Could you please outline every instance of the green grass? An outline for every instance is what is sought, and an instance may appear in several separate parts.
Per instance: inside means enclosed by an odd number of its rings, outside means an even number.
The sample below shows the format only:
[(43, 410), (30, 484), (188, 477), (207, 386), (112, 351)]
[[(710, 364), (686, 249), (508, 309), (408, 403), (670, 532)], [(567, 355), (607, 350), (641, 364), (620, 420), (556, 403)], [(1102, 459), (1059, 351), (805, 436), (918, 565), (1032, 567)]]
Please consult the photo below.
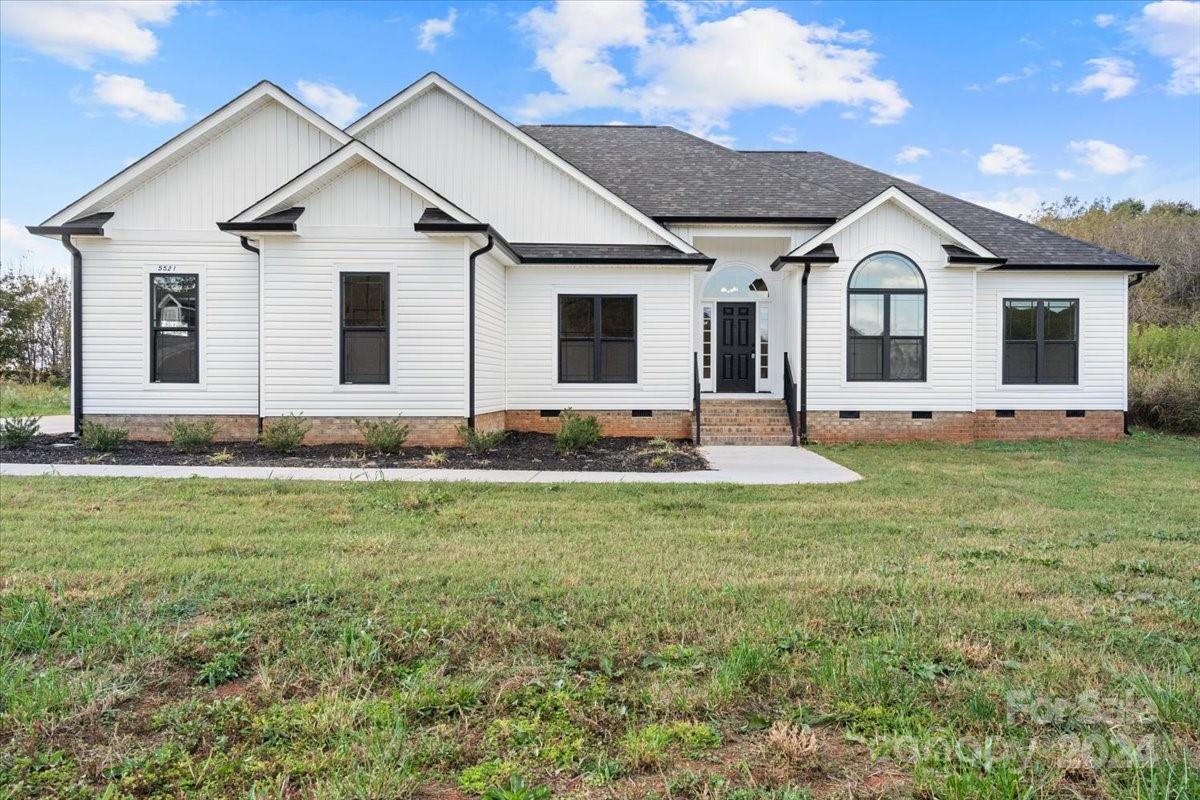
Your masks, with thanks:
[(556, 796), (752, 800), (910, 796), (959, 800), (1078, 797), (1183, 800), (1200, 796), (1200, 460), (1198, 439), (1141, 434), (1124, 442), (821, 447), (867, 479), (851, 485), (795, 487), (584, 485), (357, 484), (5, 477), (0, 495), (0, 785), (14, 796), (381, 797), (481, 795), (534, 798), (544, 786)]
[(19, 416), (39, 416), (70, 414), (69, 387), (64, 386), (60, 387), (44, 383), (27, 384), (8, 381), (0, 381), (0, 417)]

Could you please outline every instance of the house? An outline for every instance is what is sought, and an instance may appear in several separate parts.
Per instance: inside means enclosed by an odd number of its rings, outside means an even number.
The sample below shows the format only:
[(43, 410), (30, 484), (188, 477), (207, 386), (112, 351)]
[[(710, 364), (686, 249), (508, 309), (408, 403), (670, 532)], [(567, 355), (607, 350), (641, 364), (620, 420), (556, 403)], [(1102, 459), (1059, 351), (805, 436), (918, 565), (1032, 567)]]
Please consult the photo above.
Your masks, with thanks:
[(136, 438), (161, 438), (170, 418), (213, 417), (224, 440), (251, 439), (280, 415), (303, 414), (312, 424), (310, 443), (357, 439), (356, 418), (401, 415), (412, 425), (411, 443), (453, 445), (464, 422), (482, 429), (555, 431), (563, 408), (595, 413), (611, 435), (698, 437), (706, 443), (1047, 437), (1118, 438), (1126, 405), (1127, 286), (1155, 266), (1044, 230), (993, 211), (818, 152), (735, 151), (666, 126), (515, 126), (439, 75), (429, 74), (341, 130), (268, 81), (258, 84), (30, 230), (61, 239), (74, 258), (74, 419), (121, 424)]

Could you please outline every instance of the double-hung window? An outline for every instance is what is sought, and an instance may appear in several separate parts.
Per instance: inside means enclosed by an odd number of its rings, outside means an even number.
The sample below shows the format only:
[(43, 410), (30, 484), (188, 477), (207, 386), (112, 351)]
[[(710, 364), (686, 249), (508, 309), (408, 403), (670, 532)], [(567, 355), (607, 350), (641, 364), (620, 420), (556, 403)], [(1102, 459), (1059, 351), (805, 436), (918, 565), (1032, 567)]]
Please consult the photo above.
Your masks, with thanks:
[(345, 384), (388, 384), (389, 378), (389, 274), (380, 272), (343, 272), (340, 277), (340, 301), (341, 311), (340, 334), (340, 383)]
[(636, 295), (558, 295), (559, 324), (559, 383), (637, 383)]
[(150, 275), (150, 380), (154, 383), (199, 383), (199, 278), (197, 274), (170, 273)]
[(926, 288), (922, 272), (911, 260), (897, 253), (883, 252), (867, 257), (857, 266), (851, 276), (848, 289), (847, 378), (851, 381), (924, 381), (926, 374)]
[(1072, 299), (1042, 300), (1038, 299), (1005, 299), (1004, 304), (1004, 344), (1002, 376), (1003, 384), (1078, 384), (1078, 300)]

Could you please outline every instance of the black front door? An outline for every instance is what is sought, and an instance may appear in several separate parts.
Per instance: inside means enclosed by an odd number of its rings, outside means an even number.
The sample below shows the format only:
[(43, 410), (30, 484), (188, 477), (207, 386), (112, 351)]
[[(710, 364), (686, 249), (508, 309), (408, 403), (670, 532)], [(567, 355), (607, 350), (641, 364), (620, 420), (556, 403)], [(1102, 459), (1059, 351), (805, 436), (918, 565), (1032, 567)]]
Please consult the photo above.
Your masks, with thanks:
[(718, 370), (716, 388), (717, 392), (755, 392), (755, 303), (717, 303), (718, 329), (717, 354)]

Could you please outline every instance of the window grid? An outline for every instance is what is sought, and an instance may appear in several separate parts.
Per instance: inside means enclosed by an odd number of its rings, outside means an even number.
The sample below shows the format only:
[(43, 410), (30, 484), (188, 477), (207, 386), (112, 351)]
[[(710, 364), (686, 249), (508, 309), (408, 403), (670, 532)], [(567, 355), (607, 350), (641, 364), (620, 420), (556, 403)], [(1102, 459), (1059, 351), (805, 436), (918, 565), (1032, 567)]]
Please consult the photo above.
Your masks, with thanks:
[[(346, 385), (388, 384), (390, 380), (390, 274), (385, 272), (341, 272), (339, 282), (340, 290), (339, 305), (340, 383)], [(373, 371), (368, 370), (355, 358), (360, 348), (368, 356), (371, 348), (380, 354), (379, 368)], [(370, 287), (371, 283), (378, 283), (378, 307), (370, 303)]]
[[(847, 288), (847, 380), (879, 382), (924, 382), (927, 378), (927, 291), (923, 274), (910, 259), (891, 252), (880, 252), (864, 258), (851, 274), (849, 287), (854, 287), (855, 273), (882, 256), (893, 262), (899, 260), (909, 267), (914, 275), (920, 278), (921, 288), (873, 287), (869, 288)], [(852, 323), (856, 299), (866, 300), (876, 298), (880, 322), (877, 333), (865, 334), (856, 331)], [(893, 332), (893, 312), (897, 307), (904, 308), (904, 299), (920, 299), (920, 304), (914, 307), (919, 310), (921, 321), (921, 333), (906, 332), (898, 334)], [(893, 368), (893, 356), (917, 349), (918, 372), (910, 377), (897, 375), (899, 367)], [(865, 367), (862, 361), (870, 361)]]
[[(637, 295), (601, 295), (559, 295), (559, 357), (558, 378), (560, 383), (637, 383)], [(580, 303), (591, 303), (590, 332), (568, 331), (564, 309), (572, 305), (578, 308)], [(630, 317), (628, 321), (628, 334), (606, 331), (605, 310), (626, 302), (630, 304)], [(590, 350), (590, 367), (586, 375), (581, 373), (569, 374), (578, 366), (567, 355), (572, 352), (579, 353), (586, 347)], [(622, 345), (632, 345), (626, 364), (618, 363), (611, 367), (611, 374), (606, 377), (605, 354), (611, 352), (618, 360)], [(621, 325), (618, 317), (612, 320), (614, 325)]]
[(759, 375), (761, 380), (767, 380), (769, 376), (769, 310), (767, 306), (760, 304), (758, 308), (759, 348)]
[[(1003, 302), (1002, 328), (1003, 340), (1002, 367), (1002, 383), (1008, 385), (1078, 385), (1079, 331), (1079, 299), (1061, 299), (1005, 298)], [(1048, 330), (1048, 312), (1052, 309), (1070, 311), (1071, 329), (1066, 337)], [(1060, 353), (1070, 351), (1069, 363), (1054, 362), (1047, 355), (1053, 351)], [(1032, 331), (1026, 319), (1024, 326), (1015, 314), (1022, 311), (1033, 311)], [(1027, 335), (1014, 335), (1014, 328), (1023, 329), (1016, 331)]]

